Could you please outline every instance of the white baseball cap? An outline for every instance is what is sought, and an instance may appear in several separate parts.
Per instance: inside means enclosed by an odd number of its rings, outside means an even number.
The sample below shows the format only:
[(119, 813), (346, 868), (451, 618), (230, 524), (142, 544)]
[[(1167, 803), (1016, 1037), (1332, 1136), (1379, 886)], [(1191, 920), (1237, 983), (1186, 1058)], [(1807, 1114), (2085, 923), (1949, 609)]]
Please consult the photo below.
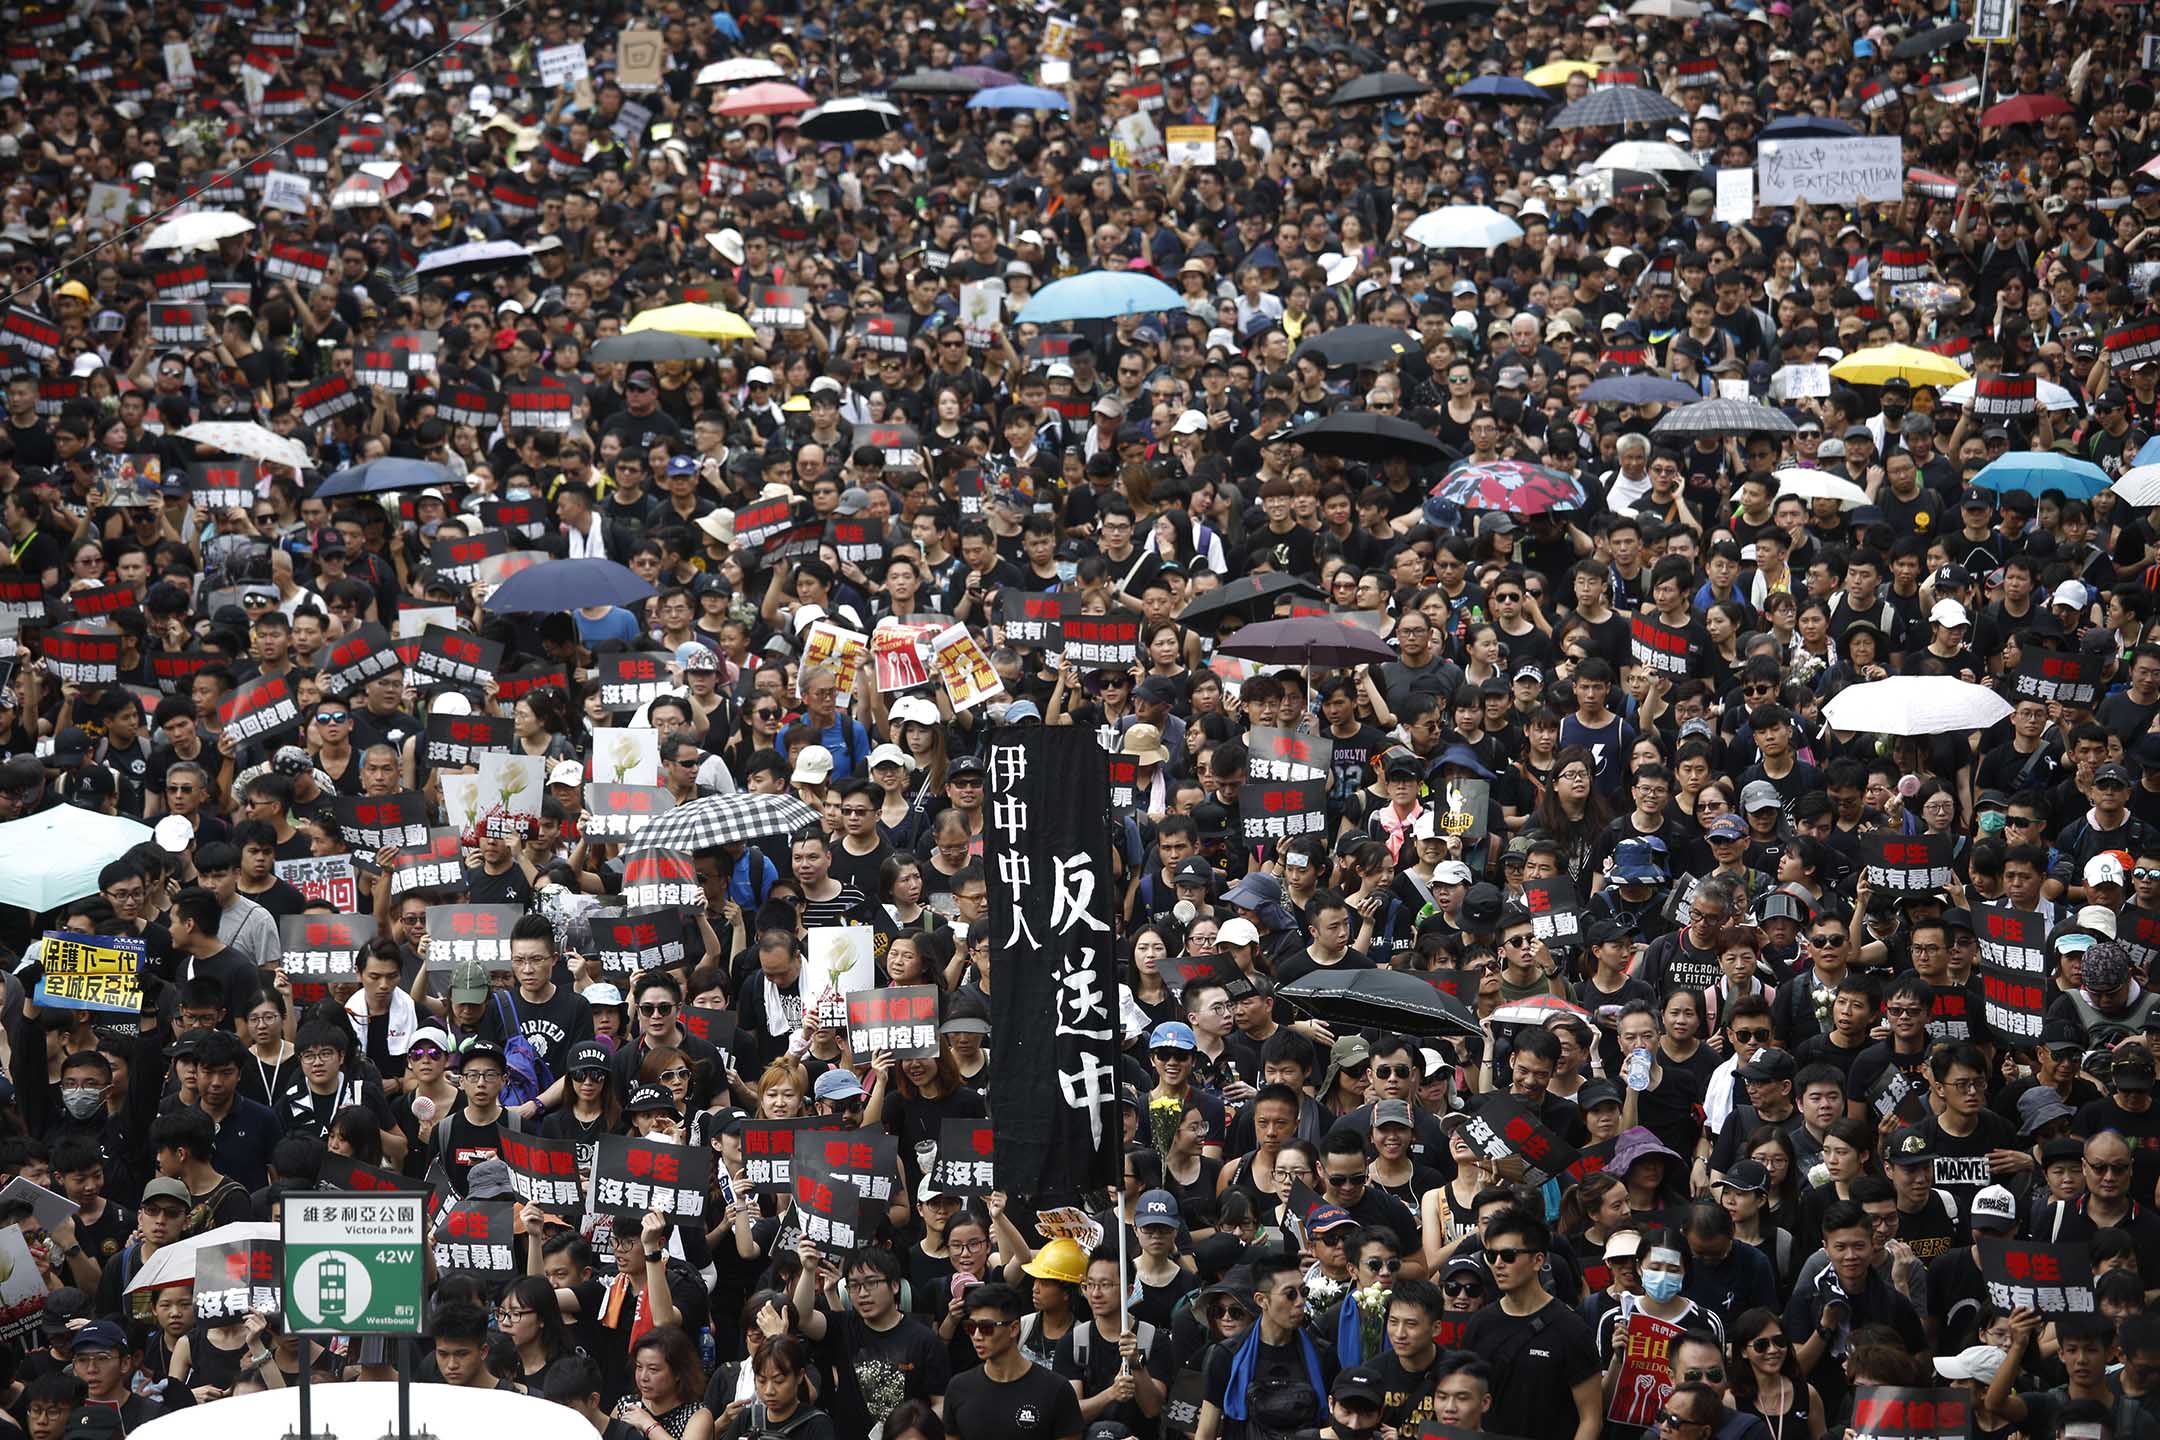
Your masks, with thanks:
[(1948, 627), (1958, 627), (1970, 625), (1970, 617), (1964, 605), (1956, 599), (1946, 598), (1937, 601), (1929, 613), (1930, 621)]
[(770, 386), (774, 381), (774, 375), (769, 367), (761, 365), (751, 367), (745, 377), (745, 384), (764, 384)]
[(1195, 410), (1187, 410), (1182, 412), (1172, 427), (1172, 434), (1185, 434), (1204, 433), (1208, 428), (1208, 419), (1202, 412)]
[(548, 777), (548, 784), (580, 786), (584, 783), (585, 771), (582, 763), (576, 760), (565, 759), (558, 762), (552, 767)]
[(1218, 946), (1232, 946), (1257, 945), (1260, 941), (1260, 934), (1252, 922), (1242, 917), (1235, 917), (1223, 923), (1219, 928), (1217, 936)]
[(834, 767), (834, 758), (829, 750), (821, 745), (809, 745), (798, 754), (790, 783), (801, 784), (824, 784), (830, 776)]

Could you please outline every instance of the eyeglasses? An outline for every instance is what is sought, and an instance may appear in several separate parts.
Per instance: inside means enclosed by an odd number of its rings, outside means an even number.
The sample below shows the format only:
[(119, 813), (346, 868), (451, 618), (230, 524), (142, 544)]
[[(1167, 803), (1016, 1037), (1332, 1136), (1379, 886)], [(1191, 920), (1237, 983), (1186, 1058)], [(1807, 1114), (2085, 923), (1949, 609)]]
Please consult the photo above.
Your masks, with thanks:
[(2020, 817), (2006, 814), (2005, 821), (2006, 828), (2012, 827), (2023, 828), (2038, 826), (2041, 822), (2035, 817)]
[(1946, 1089), (1954, 1090), (1960, 1093), (1975, 1094), (1984, 1092), (1985, 1080), (1975, 1077), (1953, 1078), (1941, 1082)]
[(1895, 1229), (1900, 1221), (1897, 1213), (1877, 1214), (1870, 1212), (1866, 1217), (1870, 1228), (1878, 1230)]
[(2131, 874), (2133, 881), (2160, 881), (2160, 868), (2146, 867), (2134, 867)]
[(1768, 1353), (1791, 1348), (1789, 1340), (1783, 1335), (1759, 1337), (1749, 1343), (1750, 1350), (1759, 1353)]
[(991, 1320), (987, 1319), (970, 1319), (964, 1323), (964, 1329), (971, 1337), (986, 1338), (1016, 1323), (1014, 1320), (1004, 1319)]

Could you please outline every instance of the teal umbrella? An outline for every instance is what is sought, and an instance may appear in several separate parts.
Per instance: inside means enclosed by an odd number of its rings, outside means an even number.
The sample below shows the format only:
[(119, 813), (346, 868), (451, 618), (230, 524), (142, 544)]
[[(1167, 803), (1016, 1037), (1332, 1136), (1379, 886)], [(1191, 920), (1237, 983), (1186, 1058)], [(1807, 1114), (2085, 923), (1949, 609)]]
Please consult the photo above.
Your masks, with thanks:
[(1142, 273), (1098, 270), (1053, 282), (1032, 296), (1017, 317), (1021, 323), (1050, 324), (1076, 320), (1113, 318), (1120, 315), (1153, 313), (1181, 309), (1184, 302), (1176, 291), (1160, 280)]
[(2055, 489), (2069, 499), (2088, 499), (2108, 488), (2110, 477), (2098, 465), (2075, 457), (2047, 451), (2010, 452), (1977, 472), (1972, 481), (1975, 486), (1999, 492), (2020, 491), (2037, 496)]

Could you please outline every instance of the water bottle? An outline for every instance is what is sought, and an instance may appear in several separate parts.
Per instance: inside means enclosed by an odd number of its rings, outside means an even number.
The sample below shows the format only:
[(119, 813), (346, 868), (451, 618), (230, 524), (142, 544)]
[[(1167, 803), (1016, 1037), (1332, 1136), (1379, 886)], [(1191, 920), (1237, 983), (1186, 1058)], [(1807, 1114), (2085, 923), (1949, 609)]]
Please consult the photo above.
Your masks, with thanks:
[(709, 1324), (700, 1328), (698, 1335), (698, 1348), (702, 1366), (708, 1374), (715, 1368), (717, 1361), (717, 1345), (712, 1327)]
[(1624, 1063), (1623, 1072), (1626, 1085), (1631, 1090), (1638, 1092), (1646, 1091), (1651, 1079), (1652, 1059), (1649, 1049), (1638, 1049), (1630, 1052)]

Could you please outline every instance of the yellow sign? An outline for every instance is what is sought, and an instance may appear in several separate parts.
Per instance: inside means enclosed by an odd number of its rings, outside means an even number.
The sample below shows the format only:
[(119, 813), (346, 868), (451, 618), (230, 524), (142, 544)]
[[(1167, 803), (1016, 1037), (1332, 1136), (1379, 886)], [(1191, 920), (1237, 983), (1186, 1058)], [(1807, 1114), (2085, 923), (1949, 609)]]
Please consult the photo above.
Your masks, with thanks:
[(81, 935), (68, 932), (47, 932), (40, 952), (43, 977), (35, 991), (36, 1003), (57, 1008), (97, 1010), (133, 1014), (141, 1009), (141, 992), (138, 972), (142, 954), (142, 941), (136, 938)]

